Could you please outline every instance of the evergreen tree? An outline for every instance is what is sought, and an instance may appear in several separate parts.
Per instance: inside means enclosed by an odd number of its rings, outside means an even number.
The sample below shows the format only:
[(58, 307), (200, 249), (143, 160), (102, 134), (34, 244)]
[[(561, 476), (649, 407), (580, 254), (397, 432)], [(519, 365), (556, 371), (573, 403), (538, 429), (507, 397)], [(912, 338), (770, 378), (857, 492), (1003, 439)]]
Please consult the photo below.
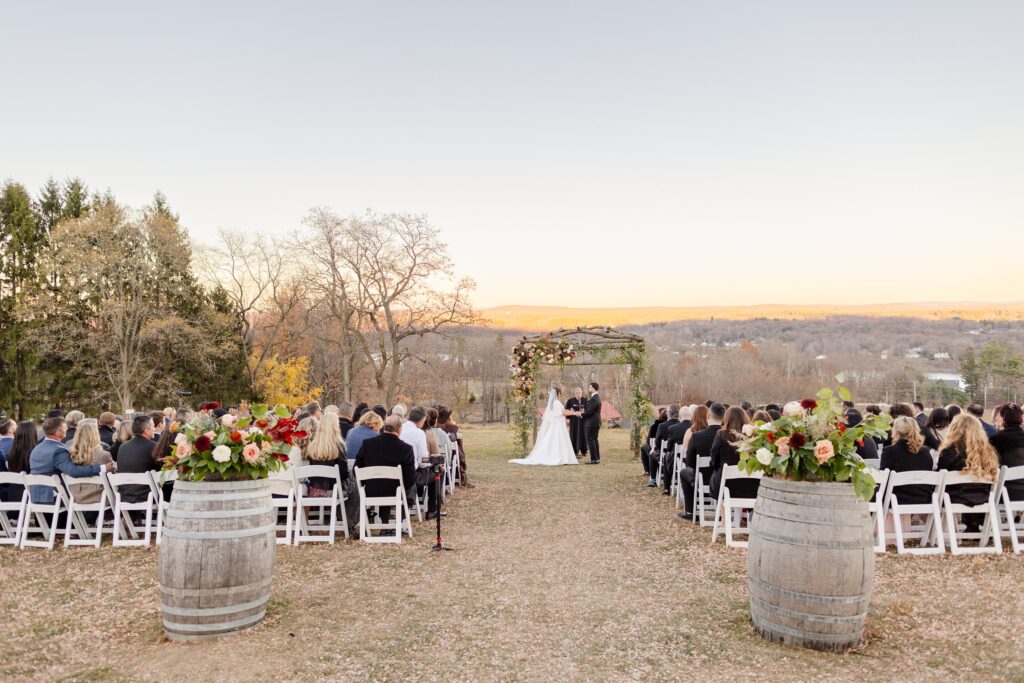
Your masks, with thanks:
[(63, 190), (62, 203), (62, 218), (79, 218), (85, 215), (90, 210), (88, 198), (88, 189), (80, 179), (76, 178), (72, 178), (65, 181)]

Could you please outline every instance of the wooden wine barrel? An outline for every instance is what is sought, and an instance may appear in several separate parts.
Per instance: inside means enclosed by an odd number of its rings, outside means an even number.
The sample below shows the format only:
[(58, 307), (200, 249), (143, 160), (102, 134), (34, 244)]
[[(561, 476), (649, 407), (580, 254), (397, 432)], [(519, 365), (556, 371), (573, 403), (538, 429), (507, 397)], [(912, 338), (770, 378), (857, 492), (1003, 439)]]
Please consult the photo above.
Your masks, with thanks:
[(755, 630), (771, 641), (821, 650), (843, 650), (857, 645), (862, 639), (874, 572), (874, 557), (871, 519), (867, 503), (856, 495), (850, 483), (795, 482), (766, 477), (761, 481), (752, 519), (748, 552), (748, 582), (752, 617)]
[(165, 521), (159, 555), (159, 575), (165, 636), (173, 640), (204, 640), (235, 634), (263, 620), (270, 595), (276, 548), (276, 514), (272, 504), (269, 480), (201, 482), (176, 481)]

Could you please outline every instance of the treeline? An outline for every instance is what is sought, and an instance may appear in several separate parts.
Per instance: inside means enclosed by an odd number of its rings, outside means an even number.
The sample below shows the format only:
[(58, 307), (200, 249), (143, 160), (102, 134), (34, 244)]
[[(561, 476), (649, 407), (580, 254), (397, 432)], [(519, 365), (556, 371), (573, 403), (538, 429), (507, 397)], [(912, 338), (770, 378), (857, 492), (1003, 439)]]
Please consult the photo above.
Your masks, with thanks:
[(136, 211), (120, 204), (110, 192), (90, 193), (81, 179), (69, 179), (61, 185), (50, 179), (34, 197), (21, 183), (5, 181), (0, 193), (0, 407), (20, 419), (54, 406), (122, 410), (143, 405), (165, 405), (188, 387), (204, 397), (239, 399), (245, 395), (244, 354), (239, 339), (239, 322), (223, 288), (202, 286), (192, 272), (192, 249), (188, 236), (159, 192), (148, 206)]
[[(343, 217), (327, 209), (313, 209), (296, 231), (274, 238), (246, 231), (222, 231), (208, 242), (194, 244), (160, 192), (141, 210), (124, 206), (110, 192), (90, 194), (82, 181), (73, 178), (60, 185), (51, 179), (35, 196), (19, 183), (7, 180), (0, 193), (0, 409), (20, 418), (52, 407), (123, 410), (216, 400), (230, 403), (257, 399), (294, 406), (312, 399), (384, 402), (388, 406), (399, 400), (433, 400), (467, 406), (477, 401), (464, 376), (482, 364), (448, 331), (476, 321), (468, 299), (474, 283), (453, 277), (453, 265), (437, 228), (420, 215), (377, 213)], [(432, 336), (446, 341), (446, 353), (427, 353), (423, 344)]]

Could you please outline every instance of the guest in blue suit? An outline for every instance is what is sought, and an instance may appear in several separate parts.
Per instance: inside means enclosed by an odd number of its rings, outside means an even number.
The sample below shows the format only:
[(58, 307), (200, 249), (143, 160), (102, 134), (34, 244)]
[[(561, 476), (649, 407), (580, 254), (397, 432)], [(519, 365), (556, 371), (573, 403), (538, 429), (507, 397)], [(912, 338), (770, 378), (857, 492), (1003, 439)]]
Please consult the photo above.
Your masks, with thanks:
[[(64, 418), (53, 417), (45, 419), (42, 426), (44, 438), (32, 451), (29, 460), (30, 474), (48, 475), (62, 473), (72, 477), (85, 477), (98, 475), (105, 470), (110, 471), (114, 464), (100, 465), (78, 465), (71, 460), (70, 453), (62, 441), (66, 437), (67, 427)], [(33, 486), (30, 493), (33, 503), (52, 504), (54, 500), (53, 490), (47, 487)]]
[(990, 438), (998, 432), (997, 427), (983, 420), (984, 412), (984, 408), (979, 404), (974, 403), (968, 406), (966, 410), (967, 412), (977, 418), (981, 423), (987, 437)]

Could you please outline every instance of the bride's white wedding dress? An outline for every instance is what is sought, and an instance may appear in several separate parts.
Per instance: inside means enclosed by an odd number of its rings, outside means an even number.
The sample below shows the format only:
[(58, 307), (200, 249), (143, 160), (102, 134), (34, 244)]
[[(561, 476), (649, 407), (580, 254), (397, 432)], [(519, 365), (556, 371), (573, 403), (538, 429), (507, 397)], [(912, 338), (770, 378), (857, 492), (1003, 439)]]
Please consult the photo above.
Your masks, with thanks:
[(550, 466), (578, 464), (571, 441), (563, 412), (564, 408), (562, 403), (558, 401), (556, 392), (552, 390), (550, 394), (543, 418), (534, 447), (526, 459), (511, 459), (509, 463), (527, 465), (546, 465)]

